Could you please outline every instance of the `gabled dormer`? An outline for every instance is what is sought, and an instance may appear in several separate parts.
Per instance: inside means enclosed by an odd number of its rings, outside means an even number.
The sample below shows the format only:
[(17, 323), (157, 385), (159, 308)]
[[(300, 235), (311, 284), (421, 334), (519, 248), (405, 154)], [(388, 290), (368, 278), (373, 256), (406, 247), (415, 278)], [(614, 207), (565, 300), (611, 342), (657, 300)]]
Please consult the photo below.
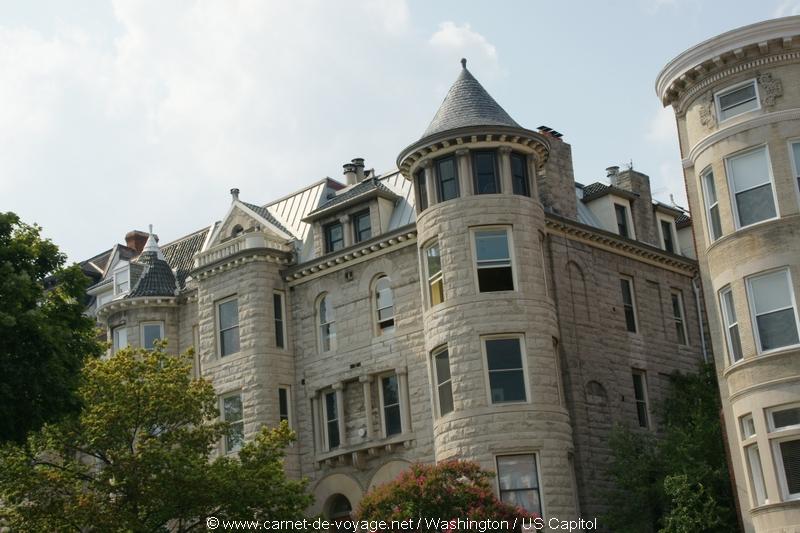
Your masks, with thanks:
[(611, 185), (596, 182), (583, 187), (581, 202), (586, 206), (603, 229), (630, 239), (636, 239), (636, 229), (633, 217), (633, 203), (639, 197), (633, 192)]
[(388, 186), (381, 177), (376, 176), (374, 170), (364, 171), (363, 159), (358, 158), (343, 166), (347, 186), (307, 215), (303, 220), (312, 226), (314, 256), (319, 257), (323, 255), (334, 253), (370, 240), (389, 231), (395, 207), (400, 199), (399, 195)]

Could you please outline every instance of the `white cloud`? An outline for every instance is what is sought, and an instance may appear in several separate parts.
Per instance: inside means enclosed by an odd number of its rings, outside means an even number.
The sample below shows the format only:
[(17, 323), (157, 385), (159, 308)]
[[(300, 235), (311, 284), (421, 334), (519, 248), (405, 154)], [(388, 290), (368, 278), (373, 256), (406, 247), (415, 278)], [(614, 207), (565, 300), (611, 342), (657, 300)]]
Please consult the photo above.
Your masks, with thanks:
[(497, 49), (481, 34), (473, 30), (470, 24), (466, 23), (460, 26), (450, 20), (440, 23), (437, 31), (430, 37), (429, 42), (434, 48), (442, 53), (450, 56), (461, 55), (482, 65), (496, 68), (498, 61)]
[[(126, 231), (152, 224), (167, 240), (206, 225), (226, 212), (228, 188), (241, 187), (243, 199), (257, 203), (271, 200), (325, 176), (340, 177), (342, 162), (361, 155), (379, 171), (391, 169), (398, 150), (413, 140), (434, 113), (438, 97), (430, 99), (430, 87), (452, 81), (460, 68), (455, 61), (444, 70), (430, 46), (477, 53), (496, 64), (496, 49), (467, 26), (443, 25), (431, 41), (412, 30), (407, 3), (395, 0), (351, 0), (335, 3), (311, 0), (284, 2), (197, 0), (189, 3), (167, 4), (158, 1), (114, 2), (107, 26), (115, 28), (112, 36), (103, 40), (79, 26), (61, 25), (49, 32), (33, 27), (0, 27), (0, 183), (1, 208), (15, 210), (27, 221), (35, 221), (76, 260), (120, 240)], [(65, 204), (70, 205), (71, 221), (65, 224)], [(420, 102), (419, 106), (401, 106), (408, 101)]]
[(659, 109), (654, 116), (650, 120), (646, 134), (646, 140), (657, 143), (668, 143), (673, 144), (677, 136), (677, 131), (674, 113), (673, 109), (668, 106)]
[(785, 0), (777, 5), (773, 13), (773, 17), (782, 17), (796, 15), (800, 15), (800, 1), (796, 0)]

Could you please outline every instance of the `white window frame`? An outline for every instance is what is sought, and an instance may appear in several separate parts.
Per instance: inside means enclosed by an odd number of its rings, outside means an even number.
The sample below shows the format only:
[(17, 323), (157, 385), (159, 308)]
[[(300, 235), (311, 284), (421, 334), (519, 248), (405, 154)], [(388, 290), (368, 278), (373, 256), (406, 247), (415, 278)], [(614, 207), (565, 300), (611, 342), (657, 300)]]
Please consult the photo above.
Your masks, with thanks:
[[(742, 441), (746, 441), (755, 437), (756, 435), (755, 424), (755, 420), (752, 413), (747, 414), (743, 415), (739, 418), (739, 425), (741, 437)], [(752, 433), (748, 433), (749, 430), (748, 425), (752, 425)]]
[[(762, 346), (758, 329), (758, 325), (755, 307), (755, 297), (752, 291), (752, 280), (779, 272), (785, 273), (789, 289), (795, 322), (795, 327), (798, 333), (798, 339), (800, 339), (800, 323), (794, 291), (794, 287), (790, 270), (787, 266), (762, 272), (749, 276), (745, 279), (750, 313), (751, 325), (755, 341), (755, 346), (758, 354), (766, 354), (784, 350), (792, 349), (800, 345), (800, 342), (794, 344), (766, 350), (762, 350)], [(788, 308), (777, 309), (770, 311), (773, 312), (788, 309)]]
[[(114, 269), (113, 276), (113, 292), (114, 296), (124, 295), (130, 292), (131, 287), (130, 264), (125, 264)], [(123, 291), (118, 290), (118, 282), (117, 278), (123, 274), (127, 275), (127, 280), (128, 288)]]
[(775, 427), (773, 416), (776, 411), (780, 411), (792, 409), (800, 409), (800, 403), (791, 403), (772, 407), (767, 410), (768, 429), (770, 433), (777, 432), (800, 430), (800, 424), (797, 424), (789, 426), (785, 426), (778, 428)]
[[(635, 387), (633, 396), (635, 404), (635, 411), (637, 419), (637, 424), (639, 428), (651, 430), (653, 427), (652, 415), (650, 409), (649, 390), (647, 377), (647, 373), (645, 370), (637, 368), (632, 368), (631, 371), (632, 387), (633, 385), (633, 376), (636, 375), (641, 376), (642, 380), (642, 386), (644, 398), (640, 400), (636, 398)], [(644, 404), (647, 421), (646, 427), (641, 425), (638, 419), (638, 405), (642, 400)]]
[(400, 382), (399, 375), (393, 371), (391, 372), (383, 373), (377, 376), (377, 379), (380, 407), (381, 431), (384, 438), (391, 437), (387, 433), (387, 428), (385, 410), (388, 407), (392, 407), (396, 404), (392, 404), (388, 406), (385, 403), (383, 388), (383, 379), (394, 376), (396, 380), (398, 389), (397, 391), (398, 397), (397, 405), (400, 416), (400, 432), (391, 436), (402, 435), (407, 430), (403, 426), (402, 416), (403, 408), (402, 395), (400, 389)]
[[(340, 422), (342, 414), (339, 408), (337, 389), (326, 389), (321, 394), (321, 402), (323, 429), (323, 443), (325, 451), (331, 451), (343, 448), (342, 447), (343, 439), (341, 429), (342, 424)], [(336, 447), (331, 447), (330, 443), (328, 426), (330, 421), (335, 421), (337, 425), (337, 430), (339, 433), (339, 441)], [(332, 420), (329, 420), (327, 406), (327, 395), (333, 395), (336, 408), (336, 418)]]
[[(331, 317), (326, 317), (328, 322), (323, 323), (320, 311), (320, 307), (323, 301), (331, 298), (331, 293), (327, 292), (323, 292), (317, 297), (314, 310), (315, 326), (317, 333), (317, 340), (319, 353), (330, 353), (336, 351), (336, 339), (337, 341), (336, 328), (335, 309), (332, 300), (327, 300), (330, 302), (331, 314), (333, 314), (333, 320), (330, 320)], [(332, 325), (334, 326), (328, 330), (328, 349), (325, 349), (325, 344), (323, 336), (323, 326), (329, 326)]]
[[(472, 250), (473, 276), (477, 294), (488, 294), (494, 292), (508, 292), (517, 291), (519, 287), (517, 279), (517, 273), (513, 235), (513, 227), (509, 225), (492, 225), (488, 226), (475, 226), (469, 228), (470, 240), (470, 245)], [(501, 291), (490, 291), (482, 292), (480, 289), (478, 270), (482, 268), (491, 268), (489, 267), (481, 267), (478, 261), (476, 237), (478, 233), (493, 231), (501, 231), (505, 231), (509, 255), (508, 259), (512, 277), (512, 289)]]
[[(514, 333), (481, 335), (480, 340), (483, 364), (485, 369), (484, 374), (484, 379), (487, 395), (488, 406), (522, 405), (532, 403), (531, 390), (529, 380), (529, 373), (527, 361), (527, 354), (524, 334)], [(492, 398), (488, 354), (486, 347), (486, 340), (502, 340), (513, 339), (519, 340), (522, 374), (525, 393), (525, 400), (519, 400), (498, 402), (494, 402)]]
[[(452, 373), (452, 369), (450, 366), (450, 350), (448, 345), (444, 344), (437, 347), (432, 350), (429, 357), (431, 366), (431, 371), (433, 378), (432, 383), (433, 387), (434, 411), (438, 418), (453, 413), (455, 410), (453, 386)], [(448, 369), (450, 373), (450, 378), (440, 383), (439, 381), (436, 363), (436, 356), (445, 351), (448, 353)], [(453, 403), (453, 409), (447, 413), (441, 414), (441, 404), (439, 391), (440, 387), (448, 382), (450, 383), (451, 399), (451, 403)]]
[(280, 399), (281, 391), (285, 391), (286, 399), (286, 405), (287, 409), (286, 416), (287, 421), (290, 428), (293, 427), (292, 404), (292, 389), (290, 385), (278, 385), (278, 419), (280, 424), (282, 414), (280, 406)]
[[(283, 346), (277, 346), (277, 336), (275, 344), (276, 348), (280, 350), (287, 350), (288, 344), (287, 330), (286, 301), (286, 295), (284, 291), (280, 290), (273, 290), (273, 306), (274, 304), (274, 297), (276, 296), (280, 297), (281, 317), (280, 324), (283, 342)], [(275, 332), (277, 332), (278, 322), (277, 317), (273, 316), (273, 321)]]
[(728, 358), (731, 366), (744, 360), (744, 356), (743, 349), (740, 360), (735, 360), (731, 332), (731, 328), (737, 327), (737, 333), (739, 337), (739, 345), (741, 351), (741, 330), (738, 314), (735, 321), (731, 322), (725, 302), (725, 295), (730, 294), (735, 313), (735, 302), (731, 286), (725, 286), (719, 292), (719, 300), (720, 310), (723, 321), (722, 325), (725, 331), (725, 335), (727, 343)]
[[(244, 399), (242, 390), (235, 390), (219, 396), (219, 411), (221, 420), (235, 424), (241, 423), (242, 427), (242, 446), (244, 443), (245, 429)], [(228, 398), (239, 396), (242, 406), (242, 420), (230, 421), (225, 418), (225, 406), (224, 401)], [(223, 435), (222, 442), (223, 451), (225, 455), (237, 453), (242, 448), (229, 449), (228, 444), (228, 435)]]
[(673, 312), (673, 324), (677, 318), (680, 318), (683, 328), (684, 337), (683, 342), (679, 338), (678, 341), (679, 345), (684, 346), (690, 346), (688, 326), (686, 318), (685, 304), (682, 290), (675, 288), (670, 288), (670, 307), (672, 307), (672, 297), (677, 295), (679, 305), (680, 317), (674, 316), (674, 309)]
[[(720, 211), (719, 194), (716, 178), (713, 168), (709, 166), (700, 173), (700, 179), (703, 196), (703, 200), (707, 229), (708, 233), (707, 238), (709, 244), (713, 243), (724, 236), (724, 232), (722, 226), (722, 219)], [(716, 207), (720, 223), (720, 234), (715, 237), (714, 233), (712, 217), (711, 211)], [(710, 204), (710, 194), (708, 188), (708, 181), (709, 177), (714, 186), (714, 191), (715, 201)]]
[[(374, 332), (375, 336), (389, 335), (395, 332), (397, 328), (396, 306), (395, 303), (394, 290), (391, 279), (386, 273), (381, 273), (374, 277), (370, 290), (372, 311), (374, 326)], [(381, 327), (380, 311), (388, 307), (378, 308), (378, 283), (385, 278), (389, 283), (389, 289), (392, 299), (392, 314), (391, 319), (393, 323), (385, 328)], [(388, 321), (388, 318), (382, 322)]]
[(800, 500), (800, 492), (792, 493), (789, 492), (788, 483), (786, 476), (780, 444), (784, 442), (793, 441), (800, 441), (800, 434), (782, 436), (771, 439), (770, 442), (772, 449), (778, 483), (783, 501), (793, 501)]
[[(124, 348), (128, 347), (127, 329), (128, 329), (126, 324), (122, 324), (116, 326), (111, 329), (111, 333), (112, 347), (111, 353), (113, 354)], [(125, 341), (124, 345), (120, 345), (117, 341), (119, 331), (120, 332), (124, 332)]]
[[(640, 328), (637, 307), (637, 302), (634, 278), (631, 276), (620, 274), (618, 280), (627, 280), (629, 284), (635, 325), (635, 331), (630, 331), (627, 326), (627, 320), (624, 314), (624, 302), (623, 295), (620, 293), (623, 309), (623, 320), (625, 324), (625, 332), (632, 334), (640, 334)], [(621, 292), (621, 285), (620, 290)]]
[[(714, 100), (718, 122), (721, 124), (724, 122), (744, 114), (757, 111), (761, 109), (760, 96), (757, 80), (753, 78), (727, 87), (714, 93)], [(722, 108), (720, 102), (720, 98), (750, 84), (754, 85), (756, 107), (754, 108), (743, 111), (723, 119), (722, 116)]]
[[(629, 201), (616, 198), (612, 198), (612, 211), (614, 223), (614, 233), (622, 237), (627, 238), (632, 240), (636, 240), (636, 233), (633, 221), (631, 205)], [(628, 235), (624, 236), (620, 234), (617, 221), (616, 206), (624, 207), (625, 212)]]
[(537, 491), (538, 491), (540, 512), (542, 517), (546, 516), (544, 492), (542, 481), (540, 450), (535, 450), (494, 454), (494, 461), (496, 476), (495, 484), (497, 492), (497, 498), (502, 501), (500, 485), (500, 471), (498, 458), (505, 457), (532, 455), (534, 458), (534, 463), (536, 467)]
[[(424, 287), (425, 300), (429, 308), (440, 305), (446, 301), (444, 293), (444, 281), (441, 248), (439, 238), (433, 238), (422, 248), (422, 255), (421, 259), (423, 264), (423, 272), (425, 272), (425, 289)], [(431, 276), (429, 272), (427, 251), (435, 246), (439, 251), (440, 269), (438, 274)], [(433, 305), (431, 285), (435, 282), (439, 282), (442, 286), (442, 301)]]
[(146, 326), (153, 326), (157, 325), (160, 329), (159, 340), (164, 340), (164, 331), (165, 327), (163, 321), (148, 321), (140, 323), (140, 346), (148, 350), (152, 350), (154, 346), (148, 346), (144, 345), (144, 331)]
[(800, 138), (788, 139), (787, 146), (788, 144), (788, 153), (791, 165), (792, 173), (792, 177), (795, 185), (794, 188), (798, 202), (800, 202), (800, 166), (799, 162), (795, 160), (793, 145), (800, 145)]
[(673, 245), (673, 254), (680, 255), (681, 251), (677, 236), (677, 231), (674, 217), (659, 214), (657, 217), (659, 235), (662, 249), (666, 251), (666, 242), (662, 226), (662, 222), (669, 224), (671, 237)]
[[(754, 443), (743, 447), (743, 451), (745, 460), (745, 466), (748, 472), (748, 479), (751, 489), (751, 502), (754, 508), (769, 503), (768, 495), (763, 473), (763, 463), (758, 445)], [(752, 458), (756, 458), (758, 471), (754, 471)], [(759, 498), (759, 492), (763, 496)]]
[[(220, 315), (220, 306), (232, 300), (238, 300), (238, 293), (230, 296), (220, 299), (215, 302), (215, 342), (217, 349), (216, 349), (218, 358), (228, 357), (236, 355), (241, 353), (241, 324), (238, 301), (237, 302), (237, 322), (235, 327), (239, 330), (239, 349), (238, 351), (223, 355), (222, 352), (222, 333)], [(227, 329), (233, 329), (233, 326)]]
[[(764, 144), (755, 146), (724, 156), (724, 163), (726, 175), (730, 204), (734, 216), (735, 228), (737, 230), (753, 226), (778, 219), (781, 215), (778, 202), (770, 154), (768, 145)], [(738, 206), (736, 202), (736, 195), (740, 193), (746, 192), (765, 185), (767, 181), (753, 187), (740, 191), (735, 191), (730, 163), (731, 159), (735, 159), (758, 151), (764, 149), (767, 166), (768, 179), (771, 189), (773, 202), (775, 210), (775, 216), (770, 218), (764, 219), (746, 226), (742, 226), (739, 219)]]

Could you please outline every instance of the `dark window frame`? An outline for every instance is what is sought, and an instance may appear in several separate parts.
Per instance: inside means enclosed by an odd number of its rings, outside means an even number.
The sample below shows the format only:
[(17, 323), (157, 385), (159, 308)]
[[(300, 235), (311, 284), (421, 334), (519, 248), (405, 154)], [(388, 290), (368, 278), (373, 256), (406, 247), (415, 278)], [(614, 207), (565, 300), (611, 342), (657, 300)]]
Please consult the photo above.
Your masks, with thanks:
[[(499, 194), (502, 192), (500, 180), (499, 163), (496, 150), (477, 150), (471, 152), (472, 174), (474, 195), (493, 194)], [(493, 183), (494, 191), (481, 192), (480, 187), (478, 169), (478, 157), (491, 156), (492, 160)]]
[[(511, 152), (510, 156), (510, 160), (512, 187), (513, 194), (531, 197), (531, 186), (528, 169), (528, 160), (526, 155), (516, 152)], [(515, 174), (514, 164), (515, 160), (521, 160), (522, 175)]]
[[(344, 229), (342, 223), (339, 221), (335, 221), (324, 225), (323, 227), (325, 246), (325, 253), (332, 253), (340, 250), (345, 247), (344, 236)], [(337, 239), (333, 239), (332, 232), (333, 228), (338, 228), (341, 236)], [(340, 246), (336, 244), (340, 242)]]
[[(368, 240), (372, 238), (372, 229), (370, 209), (368, 208), (351, 215), (351, 219), (353, 230), (354, 243), (359, 243)], [(359, 222), (366, 219), (368, 224), (368, 228), (359, 228)], [(367, 236), (362, 234), (366, 232), (370, 233)]]
[(617, 227), (617, 231), (620, 236), (627, 238), (631, 238), (628, 215), (628, 207), (624, 205), (615, 202), (614, 205), (615, 216)]
[(417, 170), (415, 177), (415, 184), (418, 195), (418, 205), (419, 211), (425, 210), (429, 205), (429, 200), (427, 190), (427, 181), (426, 170), (424, 168)]
[[(436, 185), (438, 198), (438, 202), (442, 202), (459, 198), (461, 193), (459, 180), (458, 161), (454, 154), (440, 158), (435, 161), (436, 169)], [(443, 164), (448, 161), (452, 161), (453, 169), (453, 179), (443, 180), (441, 169)], [(444, 181), (448, 182), (452, 181), (454, 186), (454, 195), (447, 198), (444, 197)]]

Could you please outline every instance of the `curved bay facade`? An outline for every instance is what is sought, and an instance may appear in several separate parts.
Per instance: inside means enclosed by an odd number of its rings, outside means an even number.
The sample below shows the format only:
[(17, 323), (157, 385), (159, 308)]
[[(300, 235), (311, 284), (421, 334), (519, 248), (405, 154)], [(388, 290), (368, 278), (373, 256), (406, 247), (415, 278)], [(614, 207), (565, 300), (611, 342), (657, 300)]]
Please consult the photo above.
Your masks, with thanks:
[(695, 236), (723, 402), (728, 442), (744, 524), (748, 531), (786, 531), (800, 526), (800, 342), (796, 296), (800, 288), (800, 173), (800, 17), (789, 17), (746, 26), (721, 35), (686, 51), (667, 65), (657, 80), (657, 92), (665, 105), (672, 105), (676, 113), (690, 207), (695, 215)]

